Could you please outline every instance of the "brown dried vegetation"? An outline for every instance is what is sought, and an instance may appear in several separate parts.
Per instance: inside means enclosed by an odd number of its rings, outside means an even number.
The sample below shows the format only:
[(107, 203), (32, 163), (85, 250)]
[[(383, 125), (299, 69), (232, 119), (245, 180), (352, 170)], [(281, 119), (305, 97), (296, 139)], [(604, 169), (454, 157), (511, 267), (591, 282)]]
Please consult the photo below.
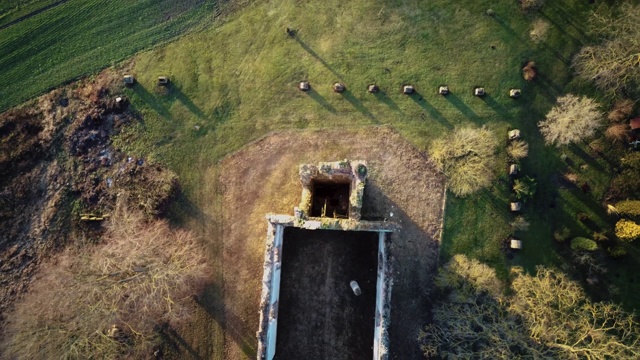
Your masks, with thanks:
[(142, 211), (128, 211), (123, 200), (109, 221), (102, 244), (78, 250), (67, 250), (44, 265), (28, 294), (16, 304), (15, 310), (10, 314), (1, 346), (4, 358), (140, 358), (149, 356), (151, 348), (159, 339), (155, 329), (159, 325), (176, 326), (190, 315), (189, 298), (202, 290), (208, 273), (203, 250), (195, 237), (187, 231), (171, 229), (166, 222), (158, 220), (146, 221)]
[(630, 99), (623, 99), (615, 102), (614, 106), (608, 114), (607, 117), (610, 122), (621, 122), (629, 118), (633, 111), (634, 105), (635, 103)]
[(28, 282), (40, 263), (53, 251), (71, 243), (73, 232), (89, 231), (88, 238), (98, 237), (101, 231), (98, 223), (88, 224), (80, 221), (80, 214), (109, 214), (114, 207), (117, 193), (127, 191), (130, 205), (142, 209), (149, 215), (158, 214), (177, 187), (176, 176), (164, 168), (127, 155), (112, 147), (111, 138), (136, 117), (127, 110), (126, 98), (117, 104), (114, 95), (120, 92), (118, 75), (108, 69), (90, 80), (84, 80), (53, 91), (33, 101), (21, 108), (13, 109), (0, 115), (0, 233), (0, 283), (5, 284), (0, 289), (0, 322), (4, 312), (14, 299), (26, 291)]
[(628, 141), (629, 132), (630, 128), (627, 124), (612, 124), (606, 129), (605, 134), (606, 138), (614, 142), (619, 142), (623, 143)]
[(536, 65), (534, 61), (530, 61), (523, 67), (522, 72), (523, 70), (523, 76), (526, 81), (530, 81), (534, 80), (537, 74), (537, 69)]

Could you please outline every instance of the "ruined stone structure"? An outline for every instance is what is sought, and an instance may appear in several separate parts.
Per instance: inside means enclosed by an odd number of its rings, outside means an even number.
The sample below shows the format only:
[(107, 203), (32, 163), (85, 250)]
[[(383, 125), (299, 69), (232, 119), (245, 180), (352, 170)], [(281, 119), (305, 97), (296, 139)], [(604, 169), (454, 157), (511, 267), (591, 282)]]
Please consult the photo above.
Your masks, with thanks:
[(272, 360), (277, 352), (276, 346), (284, 229), (289, 227), (311, 230), (358, 231), (378, 232), (378, 253), (375, 310), (375, 320), (370, 325), (374, 326), (373, 351), (373, 360), (388, 359), (388, 334), (392, 280), (392, 275), (388, 260), (389, 248), (389, 233), (395, 230), (394, 223), (361, 220), (361, 211), (368, 169), (365, 161), (353, 161), (346, 160), (337, 162), (324, 162), (317, 164), (305, 164), (298, 167), (302, 186), (301, 204), (294, 209), (294, 216), (267, 214), (268, 227), (264, 263), (263, 287), (260, 305), (260, 325), (257, 333), (258, 341), (257, 359), (262, 360)]

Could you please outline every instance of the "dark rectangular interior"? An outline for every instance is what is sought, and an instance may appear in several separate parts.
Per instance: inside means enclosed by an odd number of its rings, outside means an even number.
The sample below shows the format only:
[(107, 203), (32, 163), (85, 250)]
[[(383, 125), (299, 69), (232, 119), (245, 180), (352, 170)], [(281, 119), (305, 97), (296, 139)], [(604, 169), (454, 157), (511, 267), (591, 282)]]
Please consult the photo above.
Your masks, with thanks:
[(311, 216), (316, 217), (347, 218), (349, 209), (350, 186), (350, 182), (346, 181), (334, 181), (330, 182), (324, 181), (313, 181), (313, 187), (311, 212)]
[[(369, 359), (373, 357), (373, 346), (378, 253), (378, 232), (368, 232), (320, 230), (309, 230), (289, 227), (284, 230), (283, 238), (282, 265), (280, 295), (278, 310), (278, 324), (275, 359), (281, 360), (316, 359), (320, 360), (329, 359), (336, 360)], [(363, 293), (359, 296), (355, 296), (349, 284), (356, 279)]]

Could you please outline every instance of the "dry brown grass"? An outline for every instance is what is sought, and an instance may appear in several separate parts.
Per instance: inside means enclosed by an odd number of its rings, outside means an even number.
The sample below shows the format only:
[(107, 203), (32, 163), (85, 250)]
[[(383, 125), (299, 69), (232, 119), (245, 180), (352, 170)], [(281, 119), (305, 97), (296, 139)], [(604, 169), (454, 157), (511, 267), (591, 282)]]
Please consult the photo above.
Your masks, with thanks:
[(623, 143), (628, 140), (630, 127), (626, 124), (611, 124), (605, 132), (605, 136), (610, 140), (614, 142), (619, 142)]
[(142, 212), (131, 212), (119, 206), (110, 222), (103, 242), (99, 245), (79, 250), (67, 250), (43, 266), (30, 291), (8, 316), (9, 321), (2, 340), (3, 357), (26, 359), (53, 358), (139, 358), (149, 356), (151, 347), (159, 341), (155, 328), (163, 323), (174, 327), (189, 317), (190, 312), (184, 302), (201, 290), (208, 273), (202, 250), (196, 238), (187, 231), (171, 229), (166, 222), (157, 220), (145, 222)]
[(607, 119), (611, 122), (617, 123), (625, 120), (631, 115), (633, 111), (634, 103), (631, 99), (624, 99), (616, 101), (616, 102), (607, 116)]

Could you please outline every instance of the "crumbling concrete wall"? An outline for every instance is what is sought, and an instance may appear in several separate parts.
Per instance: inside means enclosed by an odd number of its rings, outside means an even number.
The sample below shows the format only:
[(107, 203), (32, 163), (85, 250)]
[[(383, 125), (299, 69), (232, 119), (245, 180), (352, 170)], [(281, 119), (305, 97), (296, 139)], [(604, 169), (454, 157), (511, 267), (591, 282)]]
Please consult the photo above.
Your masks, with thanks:
[[(353, 161), (345, 160), (337, 162), (322, 162), (316, 165), (305, 164), (300, 166), (299, 173), (303, 189), (301, 203), (294, 210), (294, 216), (269, 214), (266, 216), (269, 223), (268, 228), (264, 261), (263, 287), (260, 304), (260, 325), (257, 333), (258, 343), (257, 360), (272, 360), (275, 355), (277, 330), (281, 267), (282, 263), (283, 237), (285, 227), (295, 227), (310, 230), (320, 229), (342, 231), (371, 231), (379, 233), (378, 257), (378, 267), (373, 347), (374, 347), (374, 360), (388, 360), (389, 338), (388, 334), (392, 280), (389, 256), (389, 243), (386, 234), (395, 230), (396, 224), (389, 222), (361, 221), (362, 202), (368, 170), (365, 161), (359, 160)], [(348, 219), (343, 219), (320, 217), (307, 217), (311, 210), (314, 181), (350, 182), (349, 215)]]
[(272, 359), (275, 352), (276, 339), (277, 333), (278, 303), (279, 298), (282, 245), (284, 226), (280, 224), (269, 222), (267, 236), (264, 264), (264, 270), (262, 282), (263, 286), (260, 304), (260, 327), (257, 333), (258, 343), (258, 359)]
[(278, 311), (283, 244), (283, 236), (285, 227), (296, 227), (310, 230), (323, 229), (342, 231), (373, 231), (379, 233), (377, 285), (373, 344), (374, 350), (374, 360), (387, 360), (389, 341), (388, 330), (390, 321), (390, 312), (391, 290), (393, 281), (389, 258), (389, 243), (387, 235), (395, 229), (395, 224), (387, 222), (356, 221), (349, 219), (325, 219), (328, 221), (311, 220), (293, 216), (267, 214), (268, 226), (264, 263), (263, 286), (260, 304), (260, 325), (257, 333), (258, 343), (257, 360), (271, 360), (275, 357), (278, 317)]
[(365, 184), (368, 172), (367, 166), (365, 160), (345, 160), (336, 162), (321, 162), (317, 164), (306, 164), (300, 165), (299, 172), (302, 185), (302, 194), (299, 208), (303, 213), (308, 215), (311, 211), (314, 181), (325, 181), (346, 182), (350, 182), (349, 215), (349, 219), (356, 220), (360, 220)]

